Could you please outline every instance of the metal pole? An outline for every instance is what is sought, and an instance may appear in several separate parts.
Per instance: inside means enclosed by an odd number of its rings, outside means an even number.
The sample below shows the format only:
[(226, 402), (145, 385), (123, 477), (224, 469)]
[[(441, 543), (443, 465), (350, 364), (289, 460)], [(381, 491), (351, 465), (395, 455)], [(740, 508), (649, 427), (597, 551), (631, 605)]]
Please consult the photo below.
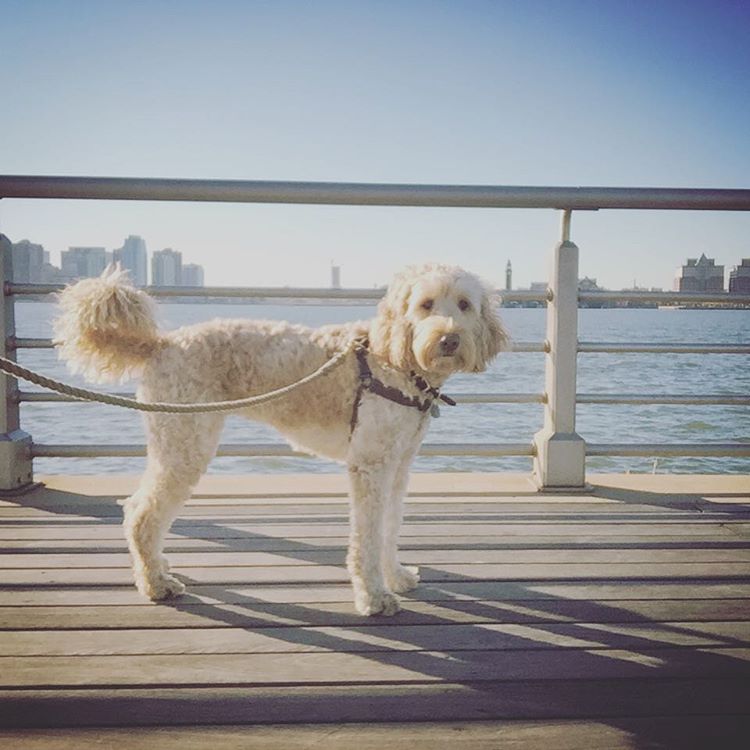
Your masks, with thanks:
[(546, 399), (544, 428), (535, 435), (536, 455), (534, 461), (534, 479), (540, 490), (585, 489), (585, 443), (575, 431), (576, 403), (578, 297), (578, 247), (570, 241), (570, 211), (565, 211), (562, 218), (561, 240), (554, 249), (550, 287), (551, 297), (547, 305), (547, 350), (545, 370), (545, 385)]
[[(31, 450), (31, 436), (20, 429), (20, 421), (17, 380), (3, 374), (0, 396), (0, 492), (18, 491), (33, 485)], [(0, 284), (2, 284), (2, 302), (0, 306), (0, 356), (15, 360), (15, 351), (12, 345), (15, 336), (14, 299), (7, 292), (6, 284), (12, 279), (12, 245), (7, 237), (0, 235)]]

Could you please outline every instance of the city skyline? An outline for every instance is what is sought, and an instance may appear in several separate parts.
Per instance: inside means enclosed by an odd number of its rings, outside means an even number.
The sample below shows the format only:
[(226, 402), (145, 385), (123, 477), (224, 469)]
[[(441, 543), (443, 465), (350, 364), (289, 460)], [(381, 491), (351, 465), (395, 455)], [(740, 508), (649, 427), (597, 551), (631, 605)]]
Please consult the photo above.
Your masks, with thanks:
[[(725, 188), (750, 188), (750, 96), (750, 4), (724, 1), (605, 3), (589, 0), (511, 2), (412, 0), (406, 3), (291, 2), (185, 1), (178, 15), (168, 1), (44, 3), (0, 0), (4, 31), (0, 72), (6, 116), (0, 123), (0, 163), (7, 174), (487, 185)], [(208, 285), (326, 286), (331, 256), (345, 268), (347, 286), (384, 285), (401, 266), (429, 261), (459, 263), (502, 287), (505, 259), (513, 257), (518, 287), (546, 277), (551, 250), (559, 237), (560, 212), (544, 210), (453, 209), (239, 204), (21, 200), (0, 200), (0, 231), (12, 238), (33, 237), (55, 255), (68, 244), (114, 247), (136, 226), (155, 248), (176, 247), (205, 267)], [(613, 289), (629, 285), (669, 286), (678, 261), (706, 252), (727, 268), (750, 254), (750, 214), (739, 212), (602, 211), (573, 213), (571, 238), (581, 248), (580, 272)], [(112, 51), (128, 49), (127, 65)]]
[(151, 286), (205, 286), (204, 268), (199, 264), (182, 262), (182, 252), (168, 248), (151, 252), (151, 261), (149, 265), (147, 244), (141, 236), (131, 234), (126, 237), (122, 247), (109, 250), (102, 246), (71, 246), (60, 252), (59, 266), (54, 265), (49, 251), (41, 244), (25, 239), (15, 242), (11, 241), (14, 269), (14, 277), (16, 281), (36, 283), (68, 283), (77, 279), (99, 276), (111, 263), (117, 263), (128, 272), (132, 282), (137, 286), (149, 286), (148, 268), (151, 267), (150, 282)]
[[(699, 258), (687, 258), (676, 270), (670, 284), (647, 286), (639, 283), (636, 275), (631, 284), (618, 287), (599, 286), (595, 277), (582, 275), (578, 282), (588, 289), (648, 290), (659, 291), (672, 288), (676, 291), (695, 292), (726, 291), (745, 294), (750, 293), (750, 258), (744, 258), (726, 268), (702, 252)], [(46, 281), (67, 281), (88, 276), (98, 276), (110, 262), (118, 262), (126, 269), (137, 286), (147, 286), (147, 244), (141, 236), (130, 234), (121, 247), (108, 252), (104, 247), (69, 246), (66, 251), (61, 251), (61, 268), (52, 267), (53, 271), (62, 271), (59, 278), (47, 278)], [(151, 286), (205, 286), (205, 277), (202, 265), (182, 262), (182, 253), (171, 248), (151, 252)], [(40, 244), (25, 239), (12, 244), (14, 251), (14, 272), (16, 280), (31, 281), (29, 269), (34, 266), (50, 265), (50, 253)], [(513, 260), (509, 257), (503, 267), (503, 283), (493, 284), (497, 290), (540, 289), (548, 283), (546, 279), (536, 279), (523, 286), (513, 284)], [(330, 261), (328, 287), (336, 289), (347, 288), (342, 283), (343, 265)], [(385, 286), (373, 282), (363, 288)], [(22, 248), (23, 256), (17, 253)]]

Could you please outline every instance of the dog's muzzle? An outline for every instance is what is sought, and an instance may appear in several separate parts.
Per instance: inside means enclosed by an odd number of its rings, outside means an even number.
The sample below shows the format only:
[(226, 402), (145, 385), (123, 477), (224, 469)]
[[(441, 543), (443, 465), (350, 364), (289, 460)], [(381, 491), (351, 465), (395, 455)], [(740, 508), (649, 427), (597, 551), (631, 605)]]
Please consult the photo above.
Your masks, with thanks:
[(439, 341), (438, 344), (439, 351), (442, 356), (454, 356), (458, 349), (460, 344), (460, 336), (456, 333), (450, 333), (442, 336)]

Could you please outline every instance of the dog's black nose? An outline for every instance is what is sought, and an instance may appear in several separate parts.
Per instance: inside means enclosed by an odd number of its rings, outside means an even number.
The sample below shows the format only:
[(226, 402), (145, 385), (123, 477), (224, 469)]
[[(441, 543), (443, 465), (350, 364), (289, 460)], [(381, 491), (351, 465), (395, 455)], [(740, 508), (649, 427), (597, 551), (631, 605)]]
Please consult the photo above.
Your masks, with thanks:
[(439, 343), (441, 354), (448, 356), (454, 355), (459, 346), (460, 340), (458, 333), (450, 333), (441, 337)]

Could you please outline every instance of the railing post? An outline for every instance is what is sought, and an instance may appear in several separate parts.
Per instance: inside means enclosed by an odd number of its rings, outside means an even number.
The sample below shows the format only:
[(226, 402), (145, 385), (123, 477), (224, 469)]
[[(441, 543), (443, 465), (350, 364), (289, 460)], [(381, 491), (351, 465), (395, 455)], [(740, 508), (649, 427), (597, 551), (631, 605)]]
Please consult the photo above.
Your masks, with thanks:
[[(0, 492), (17, 491), (32, 486), (33, 480), (31, 453), (31, 436), (20, 429), (18, 390), (16, 378), (3, 374), (0, 383)], [(2, 284), (2, 304), (0, 304), (0, 355), (6, 358), (15, 360), (15, 351), (12, 343), (15, 335), (14, 299), (6, 293), (6, 284), (12, 280), (12, 245), (7, 237), (0, 235), (0, 284)]]
[(549, 301), (547, 307), (547, 322), (545, 384), (546, 405), (544, 427), (535, 436), (534, 481), (541, 490), (585, 489), (585, 442), (575, 431), (578, 328), (578, 247), (569, 240), (570, 222), (570, 210), (563, 213), (562, 239), (554, 249)]

